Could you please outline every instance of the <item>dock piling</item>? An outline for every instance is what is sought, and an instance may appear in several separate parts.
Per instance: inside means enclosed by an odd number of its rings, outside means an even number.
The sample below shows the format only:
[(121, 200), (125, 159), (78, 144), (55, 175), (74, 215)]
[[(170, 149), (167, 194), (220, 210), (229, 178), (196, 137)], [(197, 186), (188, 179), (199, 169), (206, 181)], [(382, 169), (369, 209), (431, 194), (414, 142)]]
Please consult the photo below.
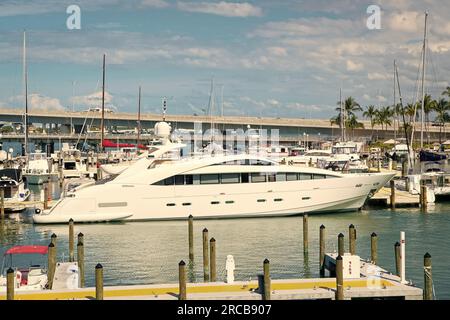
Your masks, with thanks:
[(405, 178), (407, 176), (408, 172), (408, 160), (404, 160), (402, 163), (402, 178)]
[(345, 249), (344, 246), (344, 236), (341, 232), (338, 236), (338, 255), (343, 256), (344, 254)]
[(424, 256), (424, 288), (423, 295), (424, 293), (423, 299), (426, 300), (433, 300), (433, 292), (432, 271), (432, 261), (431, 256), (428, 252)]
[(179, 262), (179, 294), (178, 299), (181, 300), (185, 300), (187, 299), (186, 288), (186, 276), (185, 263), (183, 260)]
[(375, 232), (371, 234), (371, 263), (375, 265), (377, 265), (377, 257), (378, 259), (377, 252), (377, 242), (378, 238), (376, 233)]
[(420, 187), (420, 205), (422, 209), (422, 210), (426, 210), (428, 201), (427, 196), (427, 187), (424, 180), (421, 180)]
[(1, 219), (4, 219), (5, 215), (4, 197), (4, 189), (2, 188), (0, 188), (0, 211)]
[(205, 282), (209, 282), (209, 259), (208, 240), (208, 229), (206, 228), (204, 228), (202, 232), (203, 240), (203, 264), (204, 276), (204, 280)]
[(85, 280), (84, 263), (84, 245), (83, 234), (79, 232), (78, 236), (77, 251), (77, 260), (79, 271), (79, 283), (81, 288), (83, 288), (85, 284)]
[(395, 190), (395, 182), (396, 181), (392, 180), (390, 182), (391, 195), (390, 193), (390, 203), (391, 209), (395, 209), (396, 205)]
[(191, 215), (189, 215), (188, 220), (188, 234), (189, 252), (189, 259), (191, 263), (194, 261), (194, 244), (193, 225), (193, 216)]
[(319, 260), (320, 272), (320, 276), (323, 277), (325, 273), (324, 265), (325, 251), (325, 229), (326, 229), (324, 225), (321, 225), (320, 229), (319, 242), (320, 242), (319, 247)]
[(341, 255), (339, 255), (336, 259), (336, 290), (335, 299), (338, 300), (344, 300), (343, 275), (343, 259)]
[(52, 290), (53, 283), (56, 267), (56, 247), (55, 245), (52, 241), (48, 246), (48, 262), (47, 283), (48, 289)]
[(51, 236), (51, 244), (52, 242), (55, 247), (56, 247), (56, 244), (57, 236), (54, 232)]
[(44, 193), (43, 206), (44, 210), (47, 210), (48, 208), (48, 192), (49, 194), (48, 186), (46, 183), (44, 189)]
[(100, 263), (96, 265), (95, 270), (95, 279), (96, 287), (95, 292), (96, 296), (96, 300), (103, 300), (103, 268), (101, 264)]
[(216, 258), (216, 240), (213, 238), (211, 238), (210, 243), (210, 281), (212, 282), (216, 282)]
[(307, 214), (303, 214), (303, 248), (304, 252), (308, 252), (308, 216)]
[(12, 268), (8, 268), (7, 273), (7, 300), (14, 300), (15, 279), (14, 271)]
[(349, 250), (352, 256), (356, 254), (356, 230), (354, 225), (352, 223), (349, 227)]
[(264, 281), (263, 300), (270, 300), (271, 298), (271, 288), (270, 269), (270, 261), (267, 259), (265, 259), (263, 263), (264, 278), (263, 276)]
[(74, 221), (75, 220), (71, 219), (69, 221), (69, 262), (74, 262)]
[(400, 262), (400, 243), (398, 242), (396, 242), (394, 246), (395, 253), (395, 257), (396, 273), (397, 276), (400, 276), (400, 267), (401, 269)]

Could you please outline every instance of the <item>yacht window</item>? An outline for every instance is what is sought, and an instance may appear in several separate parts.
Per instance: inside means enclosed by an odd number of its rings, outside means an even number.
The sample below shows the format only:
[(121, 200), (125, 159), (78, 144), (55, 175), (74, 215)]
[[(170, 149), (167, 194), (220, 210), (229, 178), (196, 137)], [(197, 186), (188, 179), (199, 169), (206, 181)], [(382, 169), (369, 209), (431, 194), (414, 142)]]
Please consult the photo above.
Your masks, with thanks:
[(276, 173), (269, 173), (267, 174), (268, 182), (275, 182), (276, 180)]
[(326, 179), (330, 179), (337, 178), (339, 177), (328, 175), (326, 175)]
[(200, 183), (200, 176), (198, 175), (193, 175), (193, 184), (195, 185), (199, 185)]
[(275, 202), (280, 202), (284, 200), (280, 198), (279, 198), (274, 199)]
[(247, 173), (241, 173), (241, 183), (249, 183), (249, 174)]
[(251, 182), (253, 183), (266, 182), (266, 175), (263, 173), (252, 173), (251, 176)]
[(315, 180), (326, 179), (326, 176), (321, 174), (314, 174), (313, 177)]
[(164, 184), (167, 185), (173, 185), (174, 183), (174, 178), (173, 176), (168, 178), (167, 177), (164, 181)]
[(178, 175), (176, 176), (175, 177), (175, 185), (184, 185), (184, 175)]
[(297, 173), (286, 173), (286, 181), (294, 181), (298, 180), (298, 178)]
[(262, 203), (262, 202), (266, 202), (266, 199), (258, 199), (257, 202)]
[(185, 184), (188, 185), (192, 185), (193, 183), (193, 175), (185, 175)]
[(239, 173), (228, 173), (226, 174), (221, 174), (221, 183), (224, 184), (235, 183), (239, 183), (240, 181), (240, 177)]
[(300, 173), (299, 176), (299, 180), (311, 180), (312, 178), (312, 174), (302, 173)]
[(286, 181), (286, 174), (284, 173), (277, 173), (276, 176), (276, 181)]
[(167, 203), (166, 206), (171, 207), (175, 206), (175, 203)]
[(219, 182), (219, 175), (217, 174), (202, 174), (204, 175), (200, 175), (200, 183), (203, 184), (218, 184)]
[(235, 202), (232, 200), (228, 200), (224, 203), (228, 204), (232, 204)]
[(153, 185), (165, 185), (165, 180), (160, 180), (160, 181), (153, 183)]
[(190, 203), (182, 203), (183, 206), (189, 206), (192, 204)]
[(211, 204), (213, 205), (220, 204), (220, 202), (218, 201), (212, 201)]

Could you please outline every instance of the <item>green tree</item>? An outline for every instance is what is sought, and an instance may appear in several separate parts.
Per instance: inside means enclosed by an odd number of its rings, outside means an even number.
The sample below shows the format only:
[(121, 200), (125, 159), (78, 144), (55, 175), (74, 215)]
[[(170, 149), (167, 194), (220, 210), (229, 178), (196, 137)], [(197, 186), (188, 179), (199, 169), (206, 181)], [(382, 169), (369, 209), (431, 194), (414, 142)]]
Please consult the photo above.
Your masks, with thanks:
[(450, 103), (443, 98), (442, 98), (437, 101), (436, 102), (434, 110), (437, 114), (435, 121), (441, 124), (440, 128), (439, 137), (439, 142), (442, 143), (442, 127), (444, 130), (444, 136), (445, 134), (445, 123), (449, 120), (450, 116), (448, 112), (450, 109)]
[(373, 139), (374, 127), (376, 124), (377, 110), (375, 106), (371, 105), (369, 106), (368, 106), (366, 110), (363, 114), (363, 117), (370, 119), (371, 127), (372, 131), (371, 135)]

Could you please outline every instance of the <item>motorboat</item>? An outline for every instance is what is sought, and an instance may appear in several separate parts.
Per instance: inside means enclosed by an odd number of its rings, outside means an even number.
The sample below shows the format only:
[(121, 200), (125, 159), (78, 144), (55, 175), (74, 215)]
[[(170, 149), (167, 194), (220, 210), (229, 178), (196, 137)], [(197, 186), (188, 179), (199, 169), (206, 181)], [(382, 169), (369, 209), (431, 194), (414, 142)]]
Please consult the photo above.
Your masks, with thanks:
[(52, 167), (52, 159), (47, 158), (46, 154), (41, 152), (38, 152), (29, 154), (27, 164), (23, 171), (23, 176), (27, 179), (28, 184), (40, 185), (53, 179), (52, 178), (57, 176), (57, 172), (52, 172), (53, 165)]
[(30, 194), (29, 189), (25, 187), (25, 183), (22, 176), (22, 170), (14, 168), (9, 168), (5, 169), (0, 169), (0, 188), (3, 189), (4, 197), (4, 205), (6, 211), (15, 212), (24, 210), (25, 206), (21, 203), (25, 201), (29, 198)]
[(81, 155), (81, 151), (73, 147), (68, 145), (67, 143), (63, 143), (63, 146), (58, 155), (58, 160), (62, 162), (61, 167), (62, 165), (63, 174), (64, 178), (68, 178), (79, 177), (89, 173), (85, 170), (85, 166), (82, 165)]
[(225, 155), (218, 155), (176, 160), (164, 159), (165, 154), (183, 146), (177, 143), (170, 143), (150, 152), (147, 157), (140, 159), (126, 170), (106, 181), (101, 180), (89, 185), (83, 185), (71, 191), (48, 210), (36, 210), (32, 220), (37, 224), (58, 223), (67, 223), (71, 218), (76, 222), (163, 220), (185, 219), (190, 213), (197, 218), (213, 218), (287, 216), (309, 213), (332, 213), (359, 210), (369, 198), (394, 177), (394, 173), (356, 174), (344, 174), (327, 170), (280, 164), (272, 159), (249, 154)]

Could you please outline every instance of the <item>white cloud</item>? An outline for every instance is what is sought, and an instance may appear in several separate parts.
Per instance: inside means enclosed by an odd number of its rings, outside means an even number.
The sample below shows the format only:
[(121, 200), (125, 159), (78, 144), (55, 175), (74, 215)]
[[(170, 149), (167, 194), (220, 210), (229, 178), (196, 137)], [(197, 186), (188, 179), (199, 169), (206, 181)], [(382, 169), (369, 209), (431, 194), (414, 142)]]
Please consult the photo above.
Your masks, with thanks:
[[(65, 109), (61, 104), (59, 99), (50, 97), (37, 93), (32, 93), (28, 95), (28, 104), (30, 109), (34, 110), (39, 109), (37, 110), (56, 111), (61, 111)], [(24, 105), (24, 95), (14, 96), (9, 98), (8, 100), (11, 105), (15, 107), (19, 107)]]
[(355, 62), (351, 60), (347, 60), (346, 65), (348, 71), (359, 71), (363, 69), (364, 67), (365, 66), (361, 63)]
[[(102, 91), (98, 91), (84, 96), (76, 96), (70, 99), (70, 101), (77, 105), (85, 106), (90, 107), (97, 107), (101, 106), (102, 102)], [(113, 96), (109, 93), (105, 91), (105, 104), (109, 104), (108, 108), (112, 106)]]
[(368, 79), (371, 80), (386, 80), (390, 78), (387, 74), (383, 73), (375, 72), (369, 72), (368, 75)]
[(370, 95), (366, 94), (364, 94), (363, 97), (364, 100), (370, 101), (371, 99)]
[(406, 11), (408, 12), (393, 13), (388, 19), (388, 25), (389, 29), (396, 31), (417, 33), (420, 29), (419, 22), (423, 15), (417, 12), (413, 11)]
[(201, 13), (212, 14), (229, 17), (245, 17), (256, 16), (258, 17), (263, 15), (262, 9), (258, 7), (246, 2), (242, 3), (237, 3), (231, 2), (221, 1), (217, 3), (205, 2), (177, 2), (177, 6), (179, 10), (190, 12), (196, 12)]

